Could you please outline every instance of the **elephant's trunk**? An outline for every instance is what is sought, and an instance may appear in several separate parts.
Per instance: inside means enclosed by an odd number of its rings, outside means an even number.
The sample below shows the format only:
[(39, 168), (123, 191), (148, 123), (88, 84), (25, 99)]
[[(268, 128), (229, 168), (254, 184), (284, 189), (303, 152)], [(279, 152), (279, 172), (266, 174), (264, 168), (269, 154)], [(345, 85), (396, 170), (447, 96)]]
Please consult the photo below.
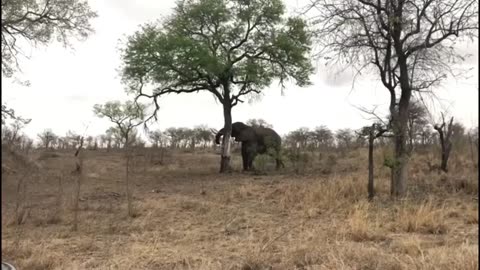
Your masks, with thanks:
[(219, 131), (218, 132), (215, 137), (215, 142), (216, 144), (220, 144), (220, 139), (224, 134), (224, 128), (223, 128)]

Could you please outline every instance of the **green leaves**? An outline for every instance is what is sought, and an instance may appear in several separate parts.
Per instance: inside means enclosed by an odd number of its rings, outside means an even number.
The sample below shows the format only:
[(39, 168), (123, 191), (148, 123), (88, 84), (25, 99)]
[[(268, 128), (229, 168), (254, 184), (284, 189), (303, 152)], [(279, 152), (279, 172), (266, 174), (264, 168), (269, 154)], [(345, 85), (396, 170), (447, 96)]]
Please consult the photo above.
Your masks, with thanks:
[(185, 93), (201, 90), (211, 91), (222, 102), (227, 101), (234, 105), (240, 96), (252, 93), (258, 93), (275, 79), (282, 81), (290, 77), (300, 86), (309, 85), (309, 75), (314, 71), (309, 59), (310, 45), (310, 34), (305, 22), (299, 18), (284, 18), (285, 7), (281, 0), (184, 0), (178, 2), (173, 14), (161, 24), (147, 24), (129, 38), (122, 55), (123, 62), (122, 77), (130, 89), (140, 94), (145, 84), (153, 84), (155, 96), (170, 93)]
[(101, 118), (105, 117), (109, 119), (112, 123), (115, 123), (122, 133), (127, 135), (133, 128), (143, 123), (145, 119), (145, 113), (147, 106), (142, 104), (138, 104), (131, 101), (129, 101), (122, 103), (119, 101), (110, 101), (103, 104), (94, 104), (94, 112), (97, 116)]
[(69, 45), (69, 38), (73, 36), (79, 39), (84, 39), (94, 32), (89, 21), (97, 16), (95, 12), (91, 10), (87, 1), (83, 0), (12, 0), (8, 1), (2, 1), (1, 5), (2, 9), (2, 16), (1, 20), (2, 28), (2, 74), (8, 77), (12, 76), (19, 68), (17, 60), (17, 55), (23, 55), (22, 50), (19, 46), (18, 40), (23, 39), (30, 42), (34, 46), (38, 44), (45, 45), (55, 39), (67, 46)]

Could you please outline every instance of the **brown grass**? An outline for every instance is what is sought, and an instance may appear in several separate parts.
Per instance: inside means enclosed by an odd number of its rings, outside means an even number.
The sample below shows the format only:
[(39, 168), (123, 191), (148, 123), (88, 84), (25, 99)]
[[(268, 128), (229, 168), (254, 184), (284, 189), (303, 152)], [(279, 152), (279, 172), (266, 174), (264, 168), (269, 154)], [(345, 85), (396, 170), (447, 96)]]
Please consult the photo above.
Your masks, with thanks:
[[(139, 153), (134, 156), (131, 182), (136, 218), (126, 216), (126, 202), (123, 175), (125, 163), (120, 152), (86, 151), (84, 161), (85, 177), (79, 202), (78, 231), (71, 231), (73, 219), (72, 200), (76, 184), (70, 173), (75, 163), (72, 153), (60, 152), (45, 154), (33, 153), (32, 158), (40, 163), (42, 170), (29, 178), (27, 192), (29, 216), (19, 225), (12, 223), (15, 206), (15, 191), (22, 169), (9, 164), (15, 172), (2, 179), (2, 259), (12, 263), (20, 269), (386, 269), (478, 269), (478, 192), (477, 175), (456, 164), (448, 175), (430, 172), (419, 155), (412, 162), (408, 197), (394, 202), (389, 196), (389, 177), (387, 168), (376, 165), (376, 188), (378, 196), (371, 202), (366, 199), (366, 154), (359, 149), (342, 157), (334, 153), (322, 155), (335, 157), (335, 165), (327, 170), (325, 160), (318, 159), (318, 153), (300, 175), (290, 163), (284, 172), (268, 171), (265, 176), (236, 172), (225, 175), (217, 174), (219, 155), (207, 153), (166, 153), (163, 165), (151, 163), (151, 155)], [(236, 154), (232, 159), (234, 168), (240, 168), (241, 160)]]

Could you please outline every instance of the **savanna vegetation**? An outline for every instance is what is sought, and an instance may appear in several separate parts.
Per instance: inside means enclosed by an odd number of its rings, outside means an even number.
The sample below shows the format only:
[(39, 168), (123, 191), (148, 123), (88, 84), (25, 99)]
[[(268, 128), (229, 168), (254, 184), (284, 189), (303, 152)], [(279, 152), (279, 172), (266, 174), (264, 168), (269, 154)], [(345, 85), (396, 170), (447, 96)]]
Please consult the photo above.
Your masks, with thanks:
[[(465, 0), (433, 1), (345, 1), (314, 0), (298, 15), (290, 16), (281, 0), (179, 0), (170, 16), (159, 22), (145, 24), (127, 38), (120, 51), (122, 63), (119, 71), (131, 99), (125, 102), (111, 101), (93, 106), (92, 113), (111, 122), (103, 134), (88, 134), (80, 129), (60, 134), (48, 127), (33, 137), (23, 132), (30, 121), (2, 102), (2, 259), (24, 269), (478, 269), (478, 127), (468, 128), (445, 110), (435, 116), (421, 100), (432, 93), (464, 59), (455, 48), (455, 42), (476, 39), (478, 34), (478, 2)], [(230, 140), (232, 128), (232, 109), (239, 103), (259, 97), (264, 89), (279, 81), (282, 91), (289, 81), (301, 86), (310, 86), (314, 61), (332, 63), (375, 75), (390, 95), (387, 116), (373, 109), (361, 109), (373, 118), (368, 126), (332, 130), (319, 118), (317, 128), (300, 127), (282, 135), (281, 155), (286, 167), (275, 171), (275, 159), (267, 154), (256, 155), (253, 171), (242, 171), (242, 143)], [(72, 37), (83, 39), (94, 33), (89, 21), (97, 16), (85, 1), (14, 0), (2, 2), (2, 60), (2, 78), (11, 79), (21, 73), (22, 40), (33, 46), (46, 46), (56, 39), (68, 47)], [(224, 122), (215, 127), (204, 125), (155, 129), (153, 123), (165, 117), (158, 113), (160, 99), (166, 94), (199, 92), (210, 92), (221, 105)], [(258, 118), (245, 121), (250, 127), (276, 128), (265, 120)], [(219, 128), (223, 131), (222, 144), (218, 147), (214, 140)]]

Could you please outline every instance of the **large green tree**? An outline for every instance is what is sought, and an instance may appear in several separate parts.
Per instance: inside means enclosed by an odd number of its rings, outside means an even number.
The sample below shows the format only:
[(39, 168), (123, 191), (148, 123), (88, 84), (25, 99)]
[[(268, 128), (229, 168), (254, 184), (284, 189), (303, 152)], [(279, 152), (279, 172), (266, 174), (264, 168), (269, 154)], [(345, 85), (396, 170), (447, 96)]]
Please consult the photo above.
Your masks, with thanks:
[[(189, 93), (204, 91), (211, 92), (223, 106), (225, 135), (222, 142), (221, 172), (225, 172), (229, 169), (230, 151), (230, 139), (232, 119), (232, 108), (247, 97), (258, 94), (275, 80), (279, 80), (283, 88), (286, 79), (293, 79), (297, 85), (304, 86), (310, 83), (309, 76), (313, 71), (309, 57), (310, 47), (310, 36), (305, 21), (297, 17), (285, 17), (285, 5), (279, 0), (184, 0), (178, 1), (172, 15), (161, 22), (147, 24), (129, 38), (123, 51), (123, 61), (122, 76), (129, 89), (137, 94), (137, 98), (143, 96), (153, 98), (158, 109), (157, 97), (171, 93)], [(146, 86), (153, 88), (151, 92), (144, 91)]]

